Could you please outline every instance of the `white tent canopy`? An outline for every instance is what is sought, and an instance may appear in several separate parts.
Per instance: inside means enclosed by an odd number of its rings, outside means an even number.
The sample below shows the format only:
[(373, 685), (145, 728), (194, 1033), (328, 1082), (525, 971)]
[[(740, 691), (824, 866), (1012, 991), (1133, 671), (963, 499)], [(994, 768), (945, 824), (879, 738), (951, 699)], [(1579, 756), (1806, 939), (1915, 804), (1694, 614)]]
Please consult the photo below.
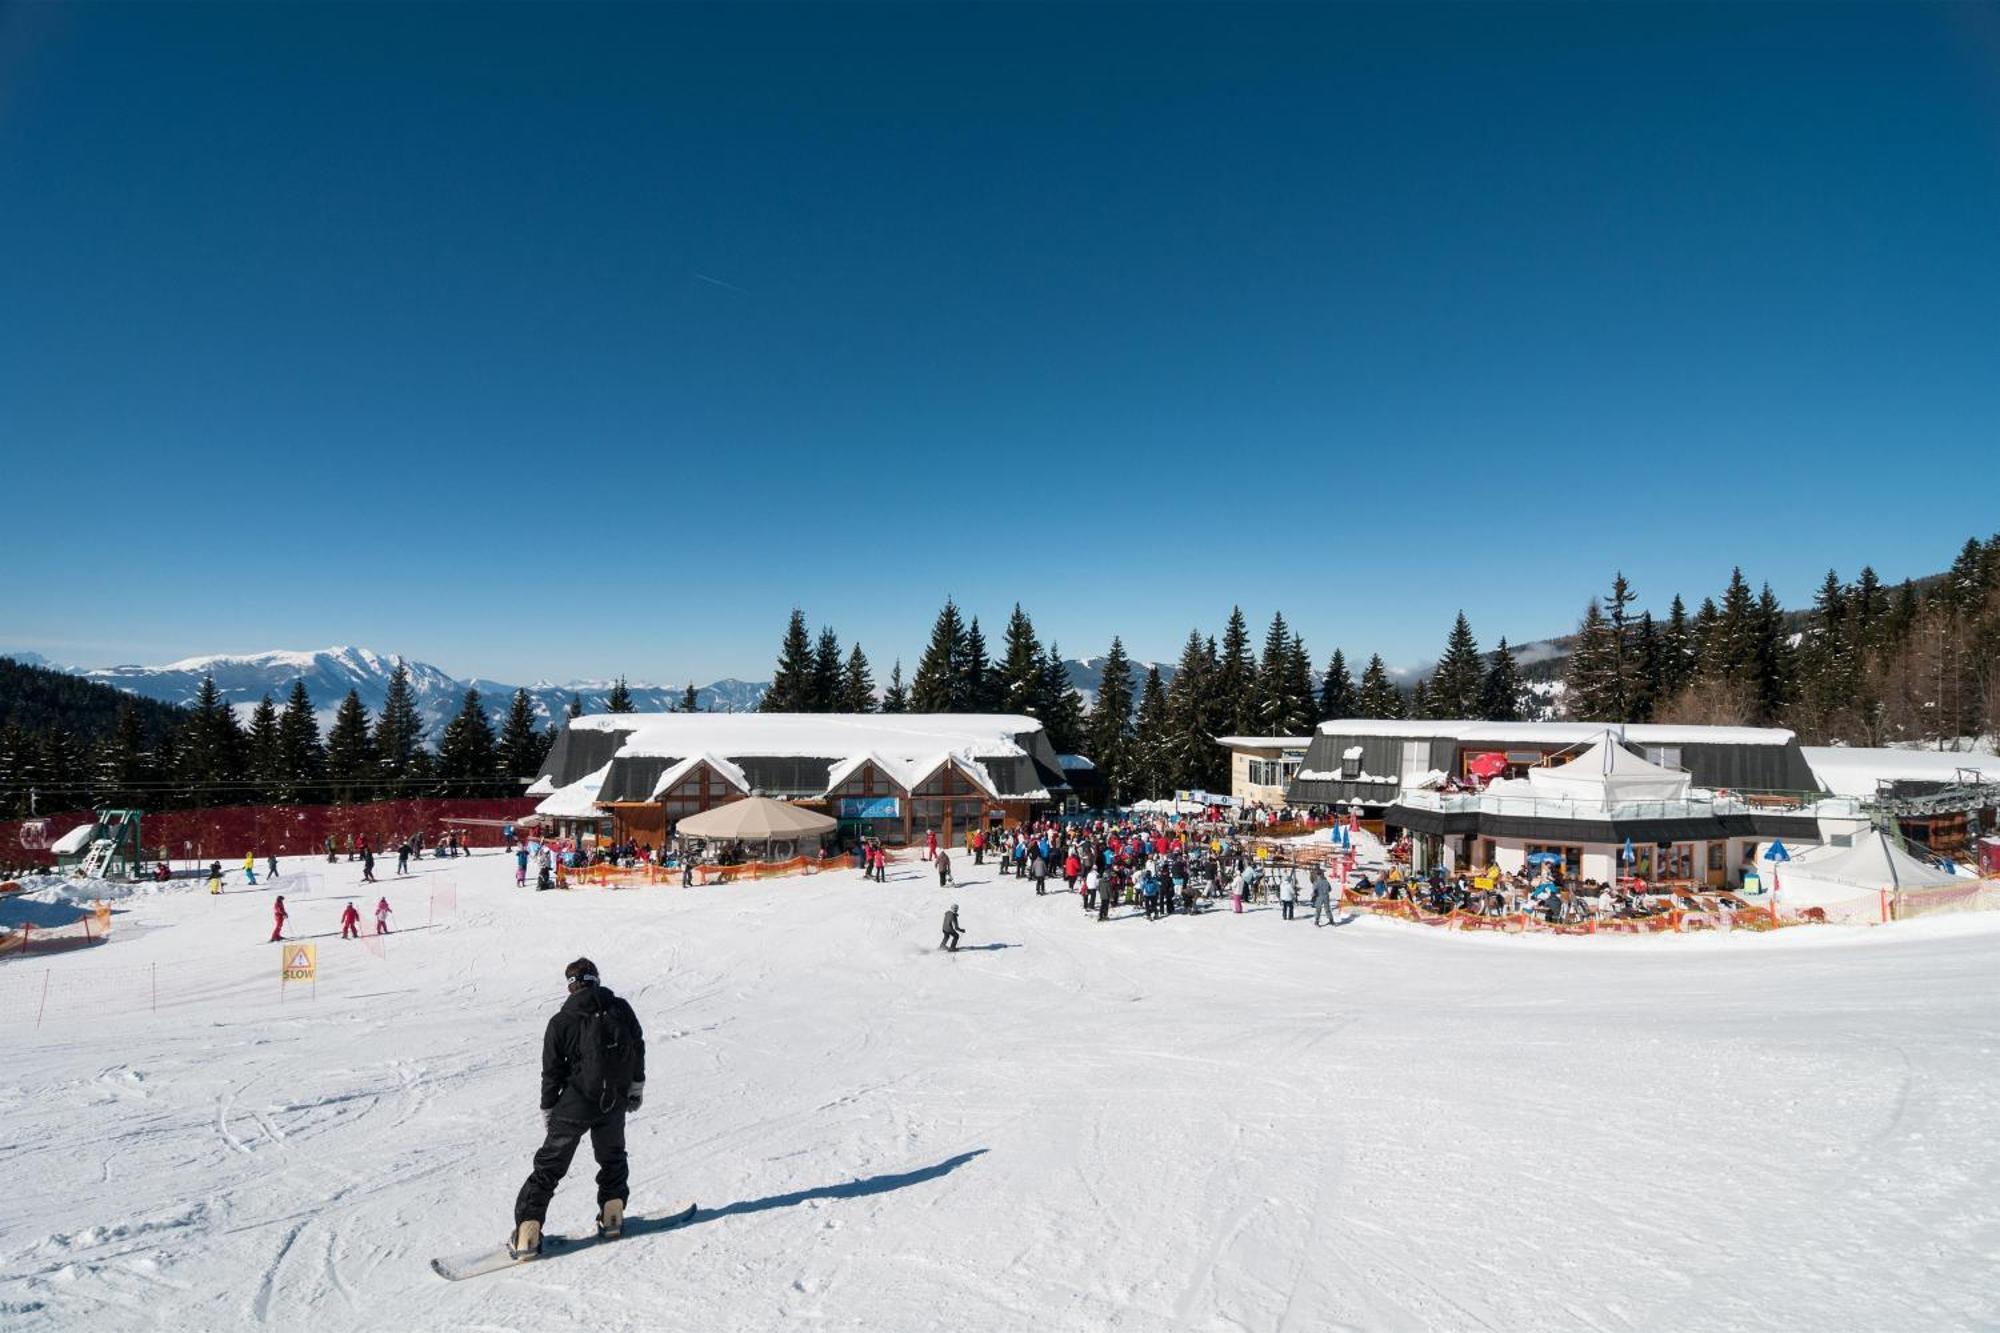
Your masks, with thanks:
[(1861, 835), (1851, 846), (1822, 846), (1800, 852), (1788, 862), (1777, 865), (1780, 898), (1788, 909), (1829, 905), (1877, 894), (1881, 890), (1909, 890), (1963, 885), (1965, 880), (1916, 859), (1880, 830)]
[(767, 842), (773, 840), (799, 840), (831, 833), (837, 826), (837, 821), (830, 817), (769, 798), (753, 796), (725, 804), (678, 821), (675, 832), (681, 836), (724, 841)]
[(1557, 767), (1531, 769), (1527, 776), (1536, 796), (1606, 806), (1645, 801), (1686, 801), (1692, 782), (1689, 774), (1659, 766), (1631, 753), (1608, 732), (1569, 762)]

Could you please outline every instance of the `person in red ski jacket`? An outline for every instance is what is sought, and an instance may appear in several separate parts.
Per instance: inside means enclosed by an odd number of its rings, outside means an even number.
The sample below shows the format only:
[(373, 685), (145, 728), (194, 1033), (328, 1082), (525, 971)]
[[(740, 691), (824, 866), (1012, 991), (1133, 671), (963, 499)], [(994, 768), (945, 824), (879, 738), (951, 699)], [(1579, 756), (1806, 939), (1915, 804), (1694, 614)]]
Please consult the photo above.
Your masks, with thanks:
[(928, 862), (936, 859), (938, 845), (936, 831), (929, 831), (926, 836), (926, 849), (924, 859)]
[(341, 939), (359, 939), (358, 925), (359, 921), (359, 912), (351, 901), (345, 907), (340, 918), (341, 932)]
[(277, 942), (281, 940), (284, 927), (288, 914), (285, 907), (283, 895), (278, 895), (273, 901), (274, 929), (269, 942)]

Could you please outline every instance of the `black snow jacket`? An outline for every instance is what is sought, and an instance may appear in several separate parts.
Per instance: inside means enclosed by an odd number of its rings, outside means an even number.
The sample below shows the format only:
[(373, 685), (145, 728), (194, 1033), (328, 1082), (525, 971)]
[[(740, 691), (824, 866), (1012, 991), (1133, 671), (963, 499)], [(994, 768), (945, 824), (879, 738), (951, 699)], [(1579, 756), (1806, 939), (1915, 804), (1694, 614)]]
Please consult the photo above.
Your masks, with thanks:
[(545, 1111), (557, 1111), (571, 1118), (585, 1118), (625, 1109), (629, 1086), (645, 1081), (645, 1051), (642, 1027), (629, 1004), (602, 985), (585, 985), (573, 993), (547, 1024), (544, 1040), (540, 1106)]

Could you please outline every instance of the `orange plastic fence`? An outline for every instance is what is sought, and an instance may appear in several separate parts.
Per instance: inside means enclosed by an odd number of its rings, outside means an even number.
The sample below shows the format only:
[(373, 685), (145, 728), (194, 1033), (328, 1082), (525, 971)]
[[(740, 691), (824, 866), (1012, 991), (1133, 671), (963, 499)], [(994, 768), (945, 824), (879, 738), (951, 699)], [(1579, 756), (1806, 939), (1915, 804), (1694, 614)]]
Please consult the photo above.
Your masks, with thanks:
[(0, 933), (0, 956), (38, 954), (91, 946), (107, 941), (111, 928), (109, 903), (97, 902), (90, 913), (74, 923), (53, 927), (37, 927), (25, 924), (15, 929)]

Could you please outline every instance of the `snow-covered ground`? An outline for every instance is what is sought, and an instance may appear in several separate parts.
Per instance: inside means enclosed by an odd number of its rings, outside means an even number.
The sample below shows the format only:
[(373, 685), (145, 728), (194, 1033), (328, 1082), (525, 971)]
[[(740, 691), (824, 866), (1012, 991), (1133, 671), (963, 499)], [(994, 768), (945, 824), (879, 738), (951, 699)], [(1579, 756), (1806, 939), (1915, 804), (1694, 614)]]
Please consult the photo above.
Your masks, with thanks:
[[(1326, 930), (1267, 911), (1109, 924), (967, 865), (950, 895), (912, 864), (878, 887), (847, 873), (759, 885), (538, 894), (513, 889), (509, 861), (492, 853), (384, 884), (405, 928), (379, 950), (329, 938), (356, 868), (288, 862), (323, 879), (291, 900), (299, 933), (321, 935), (319, 988), (280, 992), (266, 891), (148, 893), (123, 900), (110, 946), (1, 964), (0, 1328), (691, 1329), (1951, 1328), (2000, 1324), (1999, 919), (1954, 917), (1878, 929), (1640, 940), (1467, 937), (1369, 919)], [(433, 1275), (428, 1258), (500, 1240), (535, 1144), (538, 1036), (574, 955), (588, 953), (649, 1024), (649, 1103), (630, 1123), (636, 1211), (691, 1197), (707, 1210), (690, 1226), (454, 1284)], [(584, 1227), (594, 1204), (586, 1160), (557, 1195), (551, 1229)], [(941, 908), (962, 903), (969, 951), (935, 953)], [(431, 884), (453, 885), (457, 912), (424, 930)]]

